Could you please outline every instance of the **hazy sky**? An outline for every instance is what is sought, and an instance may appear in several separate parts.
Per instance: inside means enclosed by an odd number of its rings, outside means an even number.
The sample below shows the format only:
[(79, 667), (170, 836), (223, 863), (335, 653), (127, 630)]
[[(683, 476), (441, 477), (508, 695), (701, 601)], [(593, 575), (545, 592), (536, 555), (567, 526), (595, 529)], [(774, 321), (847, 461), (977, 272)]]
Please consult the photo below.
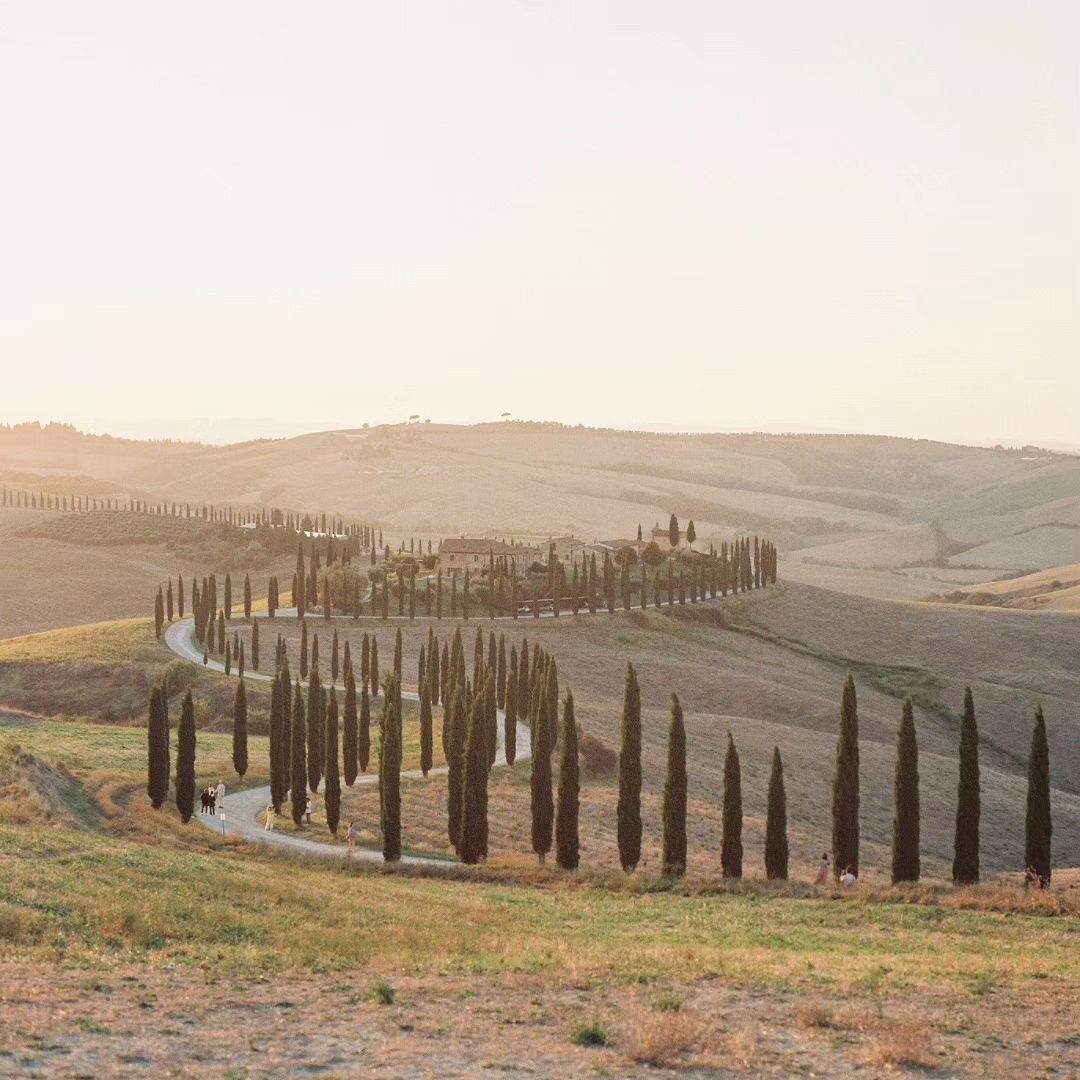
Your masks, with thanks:
[(182, 432), (193, 419), (266, 418), (282, 430), (423, 416), (464, 421), (513, 415), (606, 425), (859, 430), (979, 441), (1020, 440), (1080, 444), (1080, 5), (1075, 0), (771, 3), (504, 0), (359, 3), (0, 2), (0, 420), (60, 418)]

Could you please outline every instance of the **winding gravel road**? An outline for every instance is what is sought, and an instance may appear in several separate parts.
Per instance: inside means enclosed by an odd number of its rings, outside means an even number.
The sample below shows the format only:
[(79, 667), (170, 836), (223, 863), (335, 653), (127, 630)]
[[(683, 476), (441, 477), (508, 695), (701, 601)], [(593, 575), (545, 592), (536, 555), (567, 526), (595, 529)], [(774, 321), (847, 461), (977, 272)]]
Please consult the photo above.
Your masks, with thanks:
[[(226, 795), (224, 802), (225, 816), (198, 813), (197, 817), (204, 826), (221, 834), (237, 837), (249, 842), (266, 844), (276, 848), (326, 858), (350, 858), (347, 846), (311, 841), (295, 834), (264, 829), (260, 817), (270, 801), (270, 786), (261, 786)], [(165, 630), (163, 639), (167, 647), (178, 656), (203, 666), (203, 653), (194, 640), (194, 623), (192, 617), (172, 622)], [(525, 760), (531, 755), (531, 734), (528, 725), (518, 722), (516, 760)], [(441, 858), (402, 854), (401, 864), (440, 867), (454, 866), (456, 862)], [(497, 765), (506, 765), (503, 732), (504, 712), (499, 710)], [(357, 847), (351, 857), (363, 861), (383, 862), (381, 852)], [(370, 786), (378, 783), (377, 774), (367, 773), (357, 776), (355, 786)], [(246, 670), (243, 678), (258, 681), (271, 681), (272, 675)], [(209, 656), (204, 667), (224, 673), (224, 663)], [(402, 778), (413, 779), (423, 778), (420, 770), (402, 771)], [(402, 689), (402, 698), (413, 701), (420, 701), (417, 692)], [(429, 770), (429, 777), (445, 775), (448, 771), (445, 765)], [(278, 612), (282, 615), (295, 614), (295, 608)], [(339, 683), (334, 685), (343, 692), (345, 687)], [(253, 617), (269, 618), (259, 613)]]

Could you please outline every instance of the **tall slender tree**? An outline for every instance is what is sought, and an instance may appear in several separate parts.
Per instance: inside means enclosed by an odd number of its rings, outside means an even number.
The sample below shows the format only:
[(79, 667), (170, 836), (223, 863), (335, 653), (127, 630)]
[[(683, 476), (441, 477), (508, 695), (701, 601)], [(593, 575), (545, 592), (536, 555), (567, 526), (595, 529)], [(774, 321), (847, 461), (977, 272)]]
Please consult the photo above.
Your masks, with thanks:
[(625, 683), (619, 763), (619, 791), (617, 811), (617, 832), (620, 860), (623, 870), (631, 873), (636, 867), (640, 858), (642, 829), (640, 800), (642, 776), (641, 767), (641, 729), (640, 692), (634, 667), (628, 661)]
[(301, 685), (298, 679), (295, 686), (292, 711), (292, 731), (290, 741), (290, 805), (292, 819), (298, 827), (303, 822), (306, 810), (307, 796), (307, 778), (306, 757), (307, 737), (305, 707)]
[(1050, 795), (1049, 751), (1044, 715), (1041, 704), (1033, 706), (1032, 740), (1029, 760), (1025, 828), (1025, 866), (1028, 879), (1041, 887), (1049, 886), (1051, 879), (1051, 852), (1052, 830)]
[(355, 679), (350, 665), (345, 672), (345, 696), (343, 710), (343, 730), (342, 737), (343, 763), (343, 773), (346, 785), (352, 787), (356, 780), (358, 769), (358, 715)]
[(325, 695), (318, 675), (313, 670), (309, 677), (307, 711), (309, 720), (308, 743), (308, 785), (311, 792), (316, 792), (322, 779), (325, 761), (323, 743), (323, 736), (325, 731), (324, 716), (325, 707), (323, 701)]
[(461, 815), (464, 772), (464, 749), (467, 724), (464, 686), (455, 685), (451, 692), (451, 702), (448, 712), (449, 723), (446, 727), (446, 754), (448, 770), (447, 796), (448, 800), (448, 836), (457, 851), (461, 837)]
[(235, 770), (240, 777), (244, 776), (248, 767), (247, 703), (245, 682), (242, 678), (238, 680), (234, 701), (233, 718), (232, 759)]
[(401, 738), (400, 685), (397, 675), (391, 674), (386, 681), (383, 714), (381, 725), (382, 733), (380, 748), (380, 770), (381, 820), (384, 860), (388, 862), (400, 861), (401, 847), (400, 776), (402, 745)]
[(147, 791), (153, 807), (157, 809), (164, 803), (168, 795), (168, 738), (164, 708), (162, 701), (163, 688), (155, 686), (150, 690), (148, 724), (148, 768)]
[(194, 813), (196, 739), (193, 698), (190, 689), (183, 700), (178, 730), (178, 744), (176, 764), (176, 803), (182, 822), (187, 823)]
[(251, 664), (254, 671), (259, 671), (259, 619), (254, 619), (252, 623), (251, 638)]
[(324, 803), (327, 825), (331, 833), (336, 835), (340, 818), (341, 791), (339, 765), (339, 713), (335, 687), (331, 685), (325, 710), (324, 753), (325, 758)]
[(369, 764), (370, 754), (370, 698), (367, 684), (363, 683), (361, 687), (360, 700), (360, 712), (358, 724), (357, 745), (357, 760), (360, 771), (366, 773)]
[(679, 878), (686, 872), (687, 846), (686, 823), (687, 801), (686, 738), (682, 707), (676, 694), (672, 694), (672, 702), (668, 736), (667, 774), (663, 794), (663, 836), (662, 865), (664, 874)]
[(978, 729), (971, 688), (965, 687), (964, 706), (960, 733), (958, 790), (954, 846), (953, 879), (956, 884), (975, 884), (980, 879), (980, 825), (981, 807)]
[(765, 850), (766, 875), (768, 880), (784, 880), (788, 879), (789, 861), (789, 849), (787, 833), (787, 815), (783, 768), (779, 747), (775, 745), (768, 790)]
[(569, 690), (566, 695), (562, 722), (561, 755), (558, 782), (558, 798), (555, 822), (556, 863), (561, 869), (576, 870), (579, 864), (579, 803), (580, 789), (578, 743), (573, 694)]
[(721, 860), (724, 877), (741, 878), (743, 851), (742, 836), (743, 814), (741, 787), (741, 770), (739, 756), (730, 731), (724, 769)]
[(920, 874), (920, 817), (918, 753), (912, 703), (910, 698), (905, 698), (902, 705), (902, 714), (898, 732), (894, 784), (894, 808), (892, 854), (892, 883), (918, 881)]
[(540, 863), (544, 863), (552, 845), (554, 806), (552, 791), (552, 772), (551, 765), (552, 737), (549, 729), (550, 711), (546, 700), (547, 688), (545, 681), (536, 679), (537, 686), (532, 713), (532, 767), (530, 783), (532, 824), (531, 831), (532, 847)]
[(516, 647), (511, 647), (510, 667), (506, 687), (506, 692), (504, 716), (504, 756), (508, 766), (513, 766), (516, 758), (517, 724), (518, 717), (517, 698), (517, 660)]
[(843, 688), (839, 731), (833, 785), (832, 816), (832, 840), (834, 873), (837, 878), (847, 870), (857, 877), (859, 870), (859, 769), (858, 722), (856, 690), (853, 677), (849, 674)]
[(486, 725), (486, 695), (494, 693), (489, 674), (484, 687), (475, 692), (470, 713), (464, 751), (461, 821), (458, 849), (462, 862), (471, 865), (486, 857), (488, 840), (488, 776), (489, 770)]
[(420, 684), (419, 696), (420, 700), (420, 766), (422, 774), (426, 779), (433, 764), (433, 723), (431, 699), (427, 680), (425, 677)]

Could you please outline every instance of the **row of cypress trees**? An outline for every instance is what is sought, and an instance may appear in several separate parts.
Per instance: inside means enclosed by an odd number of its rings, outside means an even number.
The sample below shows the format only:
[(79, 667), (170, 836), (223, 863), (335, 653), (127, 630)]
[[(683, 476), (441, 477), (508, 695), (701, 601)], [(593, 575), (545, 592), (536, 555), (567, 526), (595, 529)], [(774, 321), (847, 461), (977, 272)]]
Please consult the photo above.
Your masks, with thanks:
[[(579, 775), (573, 697), (568, 693), (559, 725), (557, 665), (537, 644), (530, 655), (527, 638), (507, 656), (505, 636), (476, 634), (471, 681), (465, 674), (465, 652), (459, 626), (450, 645), (439, 642), (430, 628), (419, 658), (421, 767), (426, 776), (432, 765), (432, 705), (444, 702), (443, 747), (449, 769), (447, 833), (462, 857), (474, 861), (487, 856), (487, 774), (496, 758), (498, 710), (505, 709), (503, 738), (507, 763), (515, 761), (518, 719), (528, 717), (532, 742), (532, 847), (542, 862), (550, 851), (555, 829), (559, 866), (576, 867)], [(283, 638), (279, 640), (270, 722), (271, 791), (275, 807), (293, 790), (293, 815), (299, 823), (308, 785), (313, 792), (332, 770), (334, 793), (328, 793), (328, 821), (336, 831), (340, 791), (338, 784), (338, 704), (333, 684), (328, 696), (321, 684), (316, 635), (308, 687), (307, 714), (315, 719), (308, 733), (300, 680), (292, 692)], [(834, 874), (859, 873), (859, 763), (857, 695), (852, 675), (843, 685), (833, 785), (832, 852)], [(905, 698), (897, 734), (891, 874), (894, 882), (918, 881), (921, 872), (918, 749), (912, 701)], [(641, 851), (641, 703), (636, 671), (628, 663), (622, 716), (617, 833), (620, 862), (627, 872), (637, 867)], [(960, 885), (979, 881), (980, 798), (977, 723), (971, 689), (966, 688), (961, 724), (953, 878)], [(1034, 706), (1025, 826), (1025, 868), (1030, 881), (1048, 885), (1052, 873), (1049, 752), (1042, 706)], [(363, 635), (360, 704), (348, 642), (344, 654), (345, 687), (343, 765), (347, 786), (370, 764), (370, 687), (378, 684), (378, 640)], [(686, 865), (686, 736), (681, 704), (673, 694), (663, 806), (663, 864), (666, 874), (682, 874)], [(742, 874), (742, 809), (740, 761), (730, 732), (724, 766), (722, 864), (726, 877)], [(769, 878), (787, 877), (786, 800), (780, 749), (773, 750), (766, 828), (766, 871)], [(163, 685), (150, 691), (148, 793), (158, 807), (168, 793), (168, 695)], [(395, 700), (384, 700), (379, 743), (401, 753), (401, 629), (397, 631), (391, 675)], [(233, 761), (239, 775), (247, 771), (246, 690), (240, 679), (234, 704)], [(551, 757), (561, 737), (564, 748), (558, 776), (559, 810), (554, 812)], [(335, 632), (331, 666), (336, 681), (338, 652)], [(389, 785), (380, 755), (380, 789)], [(395, 819), (400, 843), (400, 810)]]
[[(859, 777), (858, 714), (854, 678), (849, 675), (843, 687), (833, 786), (832, 840), (833, 870), (838, 878), (846, 869), (859, 876)], [(920, 808), (917, 740), (912, 702), (906, 697), (902, 703), (895, 764), (891, 875), (894, 883), (918, 881), (920, 874)], [(953, 880), (958, 885), (978, 883), (980, 876), (979, 838), (981, 807), (978, 730), (971, 687), (965, 688), (960, 731), (958, 789), (954, 837)], [(1042, 705), (1034, 705), (1025, 817), (1025, 878), (1030, 883), (1043, 886), (1050, 884), (1052, 825), (1050, 801), (1049, 749)]]

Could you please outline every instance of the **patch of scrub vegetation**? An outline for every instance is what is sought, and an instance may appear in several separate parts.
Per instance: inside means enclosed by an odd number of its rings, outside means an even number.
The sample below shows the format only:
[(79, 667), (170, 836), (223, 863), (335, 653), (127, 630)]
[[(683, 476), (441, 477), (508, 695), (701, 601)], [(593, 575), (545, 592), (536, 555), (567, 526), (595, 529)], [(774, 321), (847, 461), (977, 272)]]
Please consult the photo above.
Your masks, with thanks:
[(879, 665), (854, 661), (842, 661), (854, 672), (862, 676), (874, 687), (883, 693), (898, 699), (909, 697), (915, 706), (925, 711), (947, 718), (951, 718), (955, 715), (944, 703), (940, 696), (947, 686), (946, 680), (931, 671), (915, 667)]

